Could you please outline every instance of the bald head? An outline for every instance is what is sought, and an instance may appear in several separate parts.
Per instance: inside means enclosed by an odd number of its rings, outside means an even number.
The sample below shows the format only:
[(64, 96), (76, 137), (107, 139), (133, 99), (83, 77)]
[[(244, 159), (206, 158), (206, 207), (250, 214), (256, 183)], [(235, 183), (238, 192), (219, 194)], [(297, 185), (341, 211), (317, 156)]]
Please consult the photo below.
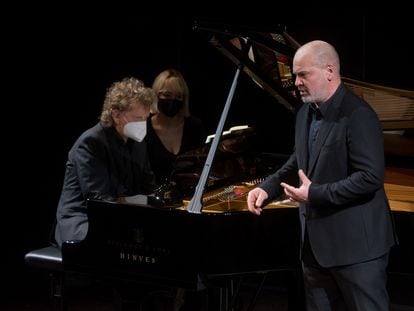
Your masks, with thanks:
[(312, 64), (313, 65), (322, 68), (328, 65), (332, 65), (336, 71), (339, 76), (340, 66), (339, 58), (338, 54), (335, 49), (332, 45), (324, 41), (319, 40), (315, 40), (307, 43), (302, 46), (296, 51), (294, 59), (308, 57)]

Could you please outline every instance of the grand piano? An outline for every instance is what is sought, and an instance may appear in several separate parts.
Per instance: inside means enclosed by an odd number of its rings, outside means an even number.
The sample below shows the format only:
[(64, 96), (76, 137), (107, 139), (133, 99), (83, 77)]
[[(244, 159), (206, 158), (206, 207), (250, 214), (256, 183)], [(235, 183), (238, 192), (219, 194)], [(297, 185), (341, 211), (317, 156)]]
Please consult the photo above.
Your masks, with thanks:
[[(69, 241), (64, 243), (62, 251), (65, 270), (99, 275), (104, 277), (199, 290), (214, 285), (217, 278), (226, 277), (233, 281), (235, 277), (252, 274), (265, 276), (280, 273), (289, 273), (289, 287), (293, 302), (300, 293), (300, 269), (298, 252), (299, 236), (299, 227), (296, 204), (284, 202), (283, 196), (264, 209), (262, 218), (247, 212), (246, 199), (247, 192), (280, 166), (286, 159), (281, 155), (257, 153), (254, 146), (255, 130), (249, 127), (240, 127), (223, 134), (223, 125), (227, 115), (226, 106), (214, 137), (205, 147), (180, 156), (177, 160), (177, 170), (170, 181), (160, 186), (155, 195), (148, 197), (138, 196), (109, 201), (92, 200), (88, 201), (89, 232), (84, 241)], [(390, 273), (414, 275), (413, 244), (410, 237), (414, 228), (414, 149), (413, 144), (414, 112), (414, 92), (387, 88), (344, 78), (345, 82), (358, 94), (366, 99), (377, 111), (383, 123), (387, 162), (385, 187), (395, 221), (400, 244), (392, 250), (389, 269)], [(196, 24), (195, 29), (212, 33), (210, 42), (242, 72), (252, 78), (255, 83), (289, 111), (294, 114), (300, 105), (295, 94), (291, 65), (294, 53), (299, 45), (282, 27), (270, 33), (247, 29)], [(382, 103), (388, 103), (391, 98), (396, 109), (389, 109)], [(231, 105), (231, 93), (225, 106)], [(237, 73), (233, 85), (237, 84)]]

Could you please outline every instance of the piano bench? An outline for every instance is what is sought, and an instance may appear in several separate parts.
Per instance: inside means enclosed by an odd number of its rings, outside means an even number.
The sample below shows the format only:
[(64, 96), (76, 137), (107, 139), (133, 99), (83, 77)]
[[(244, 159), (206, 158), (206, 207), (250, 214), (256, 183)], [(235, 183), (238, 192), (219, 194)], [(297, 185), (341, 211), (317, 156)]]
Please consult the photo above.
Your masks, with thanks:
[(33, 250), (25, 254), (25, 263), (30, 267), (43, 269), (51, 271), (63, 271), (62, 255), (61, 251), (58, 247), (52, 246), (49, 246)]
[(60, 310), (64, 309), (62, 296), (64, 271), (63, 268), (62, 254), (60, 248), (52, 246), (45, 247), (33, 250), (25, 254), (25, 264), (32, 268), (44, 270), (49, 273), (50, 289), (50, 296), (55, 310)]

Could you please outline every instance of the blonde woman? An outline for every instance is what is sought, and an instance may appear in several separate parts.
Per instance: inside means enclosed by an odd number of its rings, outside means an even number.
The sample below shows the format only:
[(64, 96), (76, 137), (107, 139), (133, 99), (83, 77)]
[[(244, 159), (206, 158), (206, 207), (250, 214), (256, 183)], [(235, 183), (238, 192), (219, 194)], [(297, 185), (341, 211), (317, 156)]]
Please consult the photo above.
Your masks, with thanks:
[(155, 78), (152, 88), (157, 96), (157, 101), (151, 108), (151, 116), (148, 120), (146, 137), (151, 165), (155, 175), (157, 184), (161, 184), (169, 179), (175, 168), (175, 162), (178, 155), (187, 151), (201, 147), (204, 143), (206, 138), (205, 131), (201, 121), (194, 116), (190, 115), (189, 106), (189, 90), (186, 82), (180, 72), (174, 69), (169, 69), (162, 72)]

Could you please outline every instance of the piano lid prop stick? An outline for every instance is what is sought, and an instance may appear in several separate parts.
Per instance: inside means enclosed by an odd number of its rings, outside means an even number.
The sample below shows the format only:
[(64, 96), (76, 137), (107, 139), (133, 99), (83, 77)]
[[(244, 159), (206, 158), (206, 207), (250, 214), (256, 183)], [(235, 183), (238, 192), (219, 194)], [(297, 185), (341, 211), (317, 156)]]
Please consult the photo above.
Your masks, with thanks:
[(202, 207), (202, 198), (205, 188), (210, 172), (218, 145), (220, 141), (223, 130), (224, 124), (226, 120), (227, 116), (234, 94), (240, 72), (243, 66), (239, 64), (232, 83), (231, 88), (229, 93), (214, 137), (205, 163), (193, 197), (189, 203), (186, 211), (193, 213), (201, 213)]

